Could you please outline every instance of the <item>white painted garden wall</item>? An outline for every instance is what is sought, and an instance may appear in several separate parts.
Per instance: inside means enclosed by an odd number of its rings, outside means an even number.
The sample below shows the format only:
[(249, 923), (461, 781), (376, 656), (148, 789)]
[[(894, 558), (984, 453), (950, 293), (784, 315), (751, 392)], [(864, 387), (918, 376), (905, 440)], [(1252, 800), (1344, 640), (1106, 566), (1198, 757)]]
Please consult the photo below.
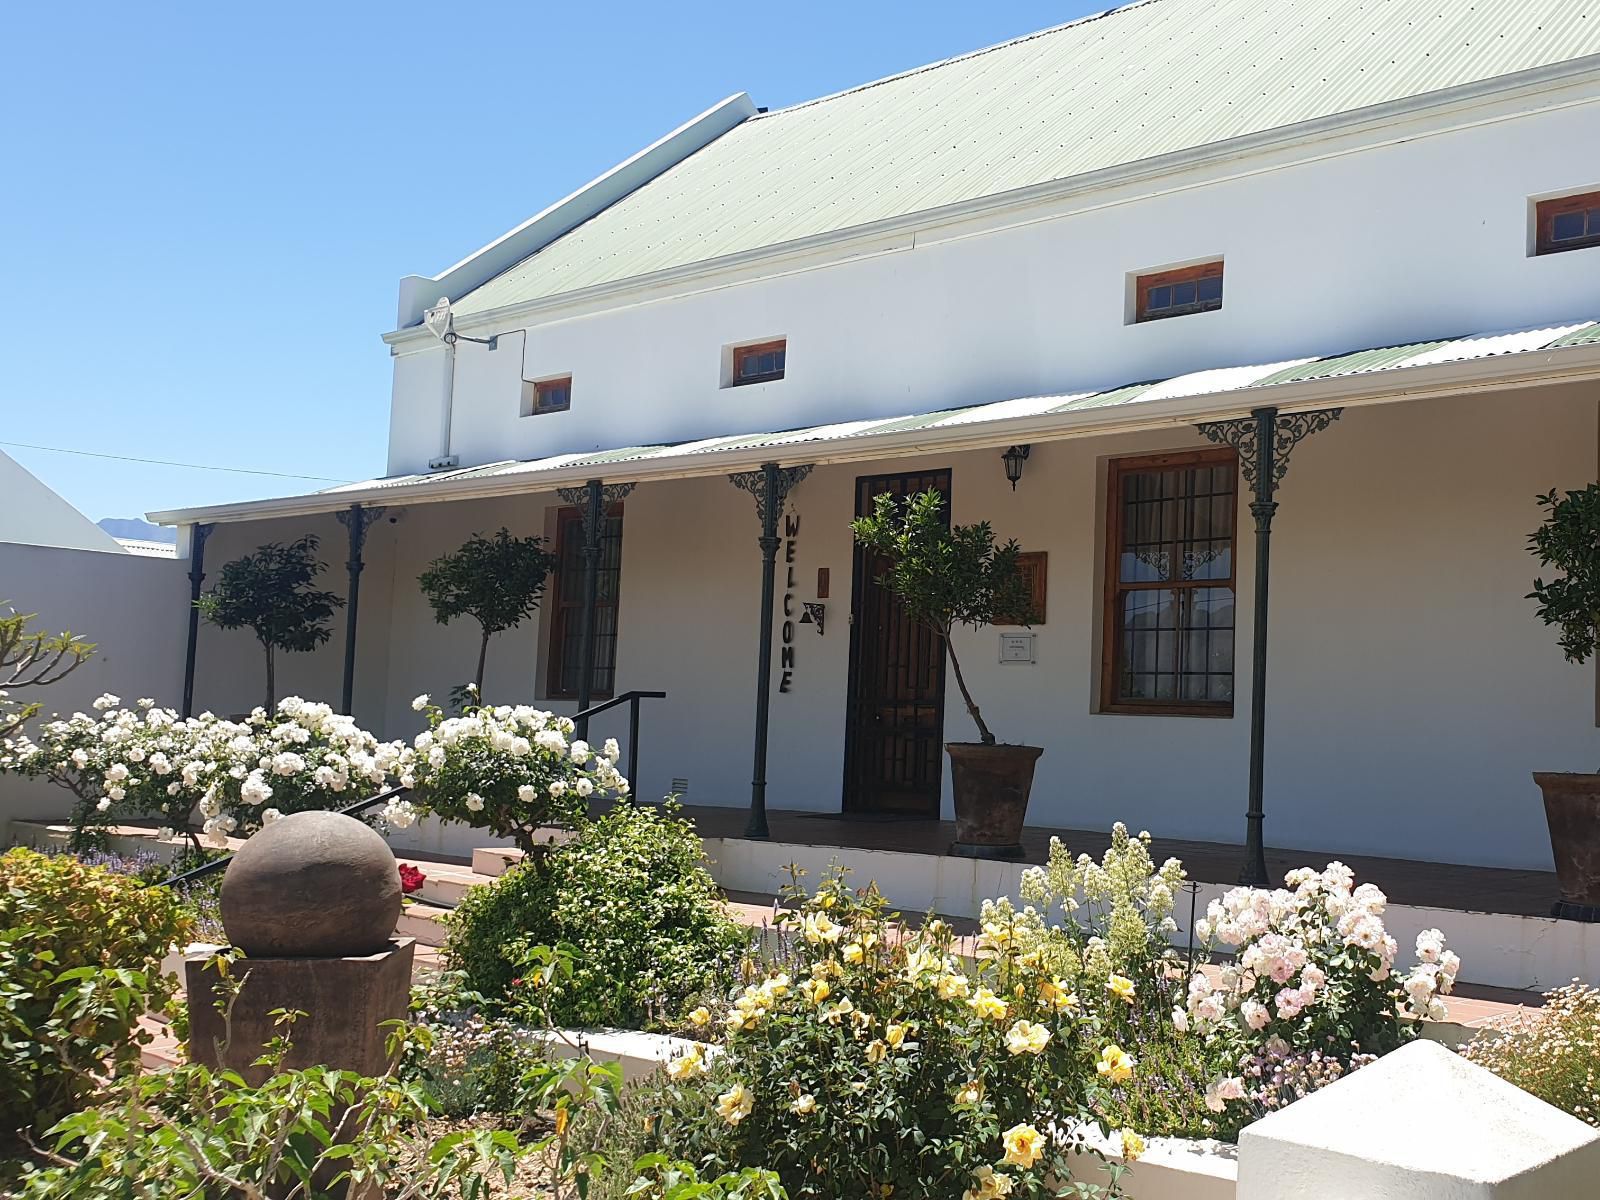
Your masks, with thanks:
[[(931, 410), (979, 401), (1109, 386), (1217, 366), (1255, 363), (1600, 315), (1600, 290), (1592, 251), (1529, 258), (1530, 196), (1600, 186), (1600, 167), (1573, 150), (1593, 143), (1600, 100), (1575, 107), (1503, 120), (1507, 108), (1481, 105), (1452, 119), (1490, 122), (1363, 151), (1347, 137), (986, 216), (849, 242), (755, 266), (723, 269), (668, 286), (630, 289), (601, 300), (578, 297), (463, 325), (476, 335), (503, 334), (496, 351), (463, 343), (456, 357), (451, 446), (463, 465)], [(389, 471), (421, 471), (439, 451), (446, 352), (425, 330), (397, 336)], [(1125, 322), (1128, 273), (1221, 255), (1226, 263), (1225, 305), (1220, 311), (1134, 326)], [(787, 378), (775, 383), (721, 389), (721, 348), (777, 335), (788, 337)], [(572, 411), (521, 418), (521, 381), (573, 374)], [(1389, 137), (1427, 132), (1419, 125), (1394, 127)]]
[[(1531, 769), (1592, 769), (1596, 751), (1593, 671), (1568, 665), (1524, 598), (1535, 567), (1523, 548), (1538, 491), (1593, 479), (1599, 397), (1570, 386), (1354, 410), (1296, 451), (1275, 530), (1267, 837), (1272, 845), (1548, 869), (1549, 852)], [(991, 519), (999, 533), (1049, 554), (1048, 622), (1038, 627), (1038, 663), (1000, 666), (994, 630), (960, 639), (971, 685), (1000, 737), (1044, 745), (1030, 818), (1034, 823), (1103, 828), (1116, 818), (1165, 836), (1234, 841), (1242, 834), (1246, 768), (1251, 556), (1248, 513), (1240, 518), (1237, 704), (1233, 719), (1117, 716), (1094, 712), (1102, 561), (1100, 499), (1105, 458), (1199, 445), (1192, 429), (1036, 445), (1017, 492), (1008, 489), (996, 451), (818, 469), (791, 498), (801, 521), (795, 564), (800, 598), (813, 599), (817, 567), (832, 571), (826, 636), (800, 626), (792, 693), (773, 697), (769, 804), (837, 812), (842, 771), (851, 560), (848, 526), (857, 474), (951, 466), (956, 520)], [(625, 503), (618, 687), (669, 689), (673, 699), (644, 707), (640, 794), (655, 797), (686, 777), (693, 802), (740, 805), (748, 801), (760, 568), (754, 503), (721, 478), (642, 484)], [(414, 582), (426, 562), (476, 532), (546, 533), (553, 496), (532, 495), (469, 503), (412, 505), (396, 524), (375, 526), (364, 583), (357, 714), (394, 737), (415, 731), (412, 695), (443, 692), (470, 674), (477, 646), (472, 625), (436, 626)], [(203, 631), (198, 703), (224, 711), (259, 691), (258, 651), (247, 635)], [(496, 639), (485, 691), (492, 700), (543, 697), (542, 631), (530, 626)], [(342, 660), (342, 627), (316, 656), (287, 656), (282, 691), (336, 697)], [(299, 532), (299, 521), (223, 526), (207, 550), (213, 570), (239, 549)], [(342, 588), (342, 528), (324, 518), (325, 543), (332, 587)], [(971, 736), (954, 686), (948, 692), (946, 736)], [(595, 733), (621, 732), (622, 716)]]
[[(74, 632), (97, 644), (96, 654), (59, 684), (15, 695), (17, 700), (40, 700), (49, 712), (89, 711), (94, 698), (109, 689), (130, 702), (145, 695), (165, 704), (177, 705), (181, 698), (184, 629), (183, 616), (188, 594), (187, 563), (128, 554), (0, 542), (0, 602), (8, 602), (20, 612), (38, 612), (40, 627)], [(0, 823), (22, 816), (62, 815), (70, 810), (70, 794), (41, 782), (0, 775)]]

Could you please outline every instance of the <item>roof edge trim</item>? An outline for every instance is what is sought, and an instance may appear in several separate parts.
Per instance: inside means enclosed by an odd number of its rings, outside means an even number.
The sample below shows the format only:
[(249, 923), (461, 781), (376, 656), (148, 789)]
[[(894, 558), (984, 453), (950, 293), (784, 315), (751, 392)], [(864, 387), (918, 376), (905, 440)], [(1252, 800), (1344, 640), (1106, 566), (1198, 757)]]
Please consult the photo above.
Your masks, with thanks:
[(443, 295), (458, 299), (525, 259), (671, 168), (753, 115), (758, 111), (748, 93), (741, 92), (719, 102), (492, 242), (435, 276), (408, 275), (400, 280), (396, 330), (420, 324), (424, 310)]

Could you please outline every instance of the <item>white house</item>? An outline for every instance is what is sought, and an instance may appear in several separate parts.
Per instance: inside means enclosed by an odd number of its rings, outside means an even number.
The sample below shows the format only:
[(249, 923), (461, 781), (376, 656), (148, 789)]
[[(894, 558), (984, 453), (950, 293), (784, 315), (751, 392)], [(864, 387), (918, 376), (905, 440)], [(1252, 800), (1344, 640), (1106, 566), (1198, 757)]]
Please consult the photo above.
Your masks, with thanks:
[[(179, 527), (196, 576), (263, 542), (318, 533), (335, 587), (361, 562), (358, 615), (323, 650), (281, 663), (279, 691), (350, 700), (357, 716), (392, 737), (415, 730), (410, 699), (471, 677), (474, 630), (435, 625), (415, 581), (430, 559), (497, 528), (552, 538), (564, 565), (536, 620), (495, 640), (485, 695), (575, 708), (582, 678), (584, 512), (594, 482), (600, 495), (591, 702), (639, 688), (671, 695), (642, 705), (639, 792), (736, 807), (751, 803), (761, 626), (772, 633), (766, 804), (829, 813), (949, 815), (944, 743), (974, 733), (940, 657), (888, 604), (846, 526), (876, 492), (942, 488), (956, 522), (988, 521), (1034, 556), (1041, 621), (958, 636), (968, 680), (1000, 738), (1042, 746), (1030, 822), (1099, 829), (1117, 818), (1168, 836), (1241, 843), (1257, 746), (1269, 844), (1547, 870), (1552, 858), (1531, 770), (1591, 770), (1600, 762), (1595, 673), (1568, 665), (1528, 600), (1536, 493), (1595, 481), (1600, 440), (1600, 0), (1143, 0), (1110, 12), (778, 111), (735, 95), (439, 275), (401, 281), (387, 476), (310, 495), (150, 514)], [(1285, 463), (1271, 530), (1269, 704), (1253, 741), (1257, 541), (1251, 513), (1263, 429)], [(201, 627), (192, 659), (193, 706), (231, 712), (258, 702), (260, 669), (250, 637)], [(770, 463), (781, 493), (773, 611), (764, 615), (757, 503)]]

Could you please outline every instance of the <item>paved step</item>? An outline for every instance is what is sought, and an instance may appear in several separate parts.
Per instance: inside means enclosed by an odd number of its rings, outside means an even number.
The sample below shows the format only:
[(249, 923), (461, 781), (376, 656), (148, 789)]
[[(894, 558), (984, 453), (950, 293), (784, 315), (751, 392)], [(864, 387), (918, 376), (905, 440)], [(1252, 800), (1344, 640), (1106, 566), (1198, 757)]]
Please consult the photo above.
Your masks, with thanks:
[(413, 901), (405, 906), (395, 928), (397, 936), (414, 938), (420, 946), (439, 947), (445, 944), (447, 932), (442, 919), (448, 908)]

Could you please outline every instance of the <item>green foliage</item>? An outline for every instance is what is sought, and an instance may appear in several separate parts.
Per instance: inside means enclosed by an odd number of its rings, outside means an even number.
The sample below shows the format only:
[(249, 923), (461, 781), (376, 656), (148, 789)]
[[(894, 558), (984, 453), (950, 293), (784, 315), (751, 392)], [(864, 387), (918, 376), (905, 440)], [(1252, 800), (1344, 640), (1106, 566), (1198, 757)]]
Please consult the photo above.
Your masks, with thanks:
[(274, 651), (307, 652), (328, 641), (331, 634), (326, 622), (346, 601), (335, 593), (316, 589), (312, 584), (325, 568), (315, 554), (320, 541), (310, 533), (291, 543), (269, 543), (223, 566), (218, 583), (196, 602), (205, 619), (223, 629), (251, 628), (266, 654), (266, 710), (272, 711), (276, 701)]
[(1600, 989), (1575, 982), (1547, 993), (1542, 1008), (1519, 1008), (1515, 1014), (1478, 1033), (1461, 1051), (1466, 1057), (1538, 1097), (1594, 1126), (1600, 1127)]
[(1543, 566), (1561, 571), (1563, 576), (1548, 583), (1537, 578), (1528, 597), (1538, 603), (1537, 615), (1545, 624), (1560, 628), (1559, 643), (1567, 659), (1583, 664), (1600, 646), (1600, 484), (1591, 484), (1581, 490), (1570, 491), (1562, 498), (1555, 490), (1537, 497), (1538, 506), (1547, 511), (1543, 523), (1529, 537), (1530, 551)]
[(80, 666), (94, 653), (96, 646), (68, 632), (53, 634), (27, 628), (38, 614), (20, 614), (8, 606), (6, 616), (0, 616), (0, 738), (9, 737), (40, 710), (39, 702), (24, 704), (11, 700), (7, 694), (12, 689), (46, 686), (58, 682)]
[[(548, 1009), (554, 1022), (569, 1025), (651, 1026), (677, 1014), (686, 1001), (739, 959), (748, 935), (724, 914), (717, 886), (703, 865), (703, 846), (692, 824), (677, 816), (673, 808), (620, 803), (600, 818), (580, 825), (573, 840), (534, 854), (490, 885), (473, 889), (447, 919), (451, 931), (445, 955), (473, 987), (513, 1016)], [(541, 962), (537, 947), (569, 947), (574, 960), (570, 977), (555, 976), (543, 989), (526, 986)]]
[[(267, 1194), (309, 1200), (341, 1200), (362, 1184), (393, 1200), (458, 1197), (474, 1200), (491, 1196), (491, 1181), (508, 1184), (527, 1149), (509, 1131), (463, 1130), (430, 1142), (422, 1125), (428, 1109), (421, 1086), (390, 1076), (372, 1079), (323, 1067), (274, 1072), (260, 1087), (251, 1087), (233, 1072), (213, 1072), (202, 1066), (181, 1066), (168, 1071), (124, 1078), (105, 1104), (68, 1116), (52, 1130), (46, 1148), (54, 1165), (27, 1175), (19, 1194), (27, 1200), (163, 1200), (169, 1197), (203, 1195), (247, 1200)], [(399, 1034), (395, 1042), (428, 1039), (425, 1030)]]
[(493, 634), (516, 627), (536, 610), (549, 575), (556, 565), (556, 557), (544, 549), (544, 539), (537, 537), (515, 538), (504, 527), (490, 538), (475, 534), (455, 551), (435, 559), (419, 577), (418, 583), (428, 600), (438, 623), (445, 624), (463, 615), (477, 621), (482, 631), (475, 682), (481, 693), (488, 641)]
[(636, 1178), (624, 1195), (642, 1200), (787, 1200), (787, 1194), (775, 1172), (756, 1168), (746, 1168), (702, 1181), (696, 1167), (691, 1163), (673, 1160), (665, 1155), (655, 1154), (643, 1157), (634, 1164)]
[(979, 629), (1000, 619), (1032, 618), (1032, 597), (1016, 563), (1020, 550), (1014, 539), (999, 545), (988, 521), (964, 526), (948, 526), (942, 513), (944, 498), (933, 489), (899, 501), (888, 493), (875, 497), (873, 514), (852, 521), (853, 534), (860, 545), (887, 559), (888, 567), (881, 581), (903, 602), (910, 616), (942, 637), (968, 710), (979, 729), (983, 744), (995, 742), (967, 688), (949, 635), (957, 624)]
[(145, 889), (136, 877), (86, 865), (67, 855), (43, 855), (20, 847), (0, 856), (0, 1137), (19, 1129), (42, 1127), (71, 1108), (96, 1087), (95, 1073), (136, 1065), (142, 1040), (136, 1022), (145, 1010), (160, 1008), (172, 991), (172, 982), (161, 974), (160, 963), (170, 947), (188, 939), (189, 921), (165, 889)]

